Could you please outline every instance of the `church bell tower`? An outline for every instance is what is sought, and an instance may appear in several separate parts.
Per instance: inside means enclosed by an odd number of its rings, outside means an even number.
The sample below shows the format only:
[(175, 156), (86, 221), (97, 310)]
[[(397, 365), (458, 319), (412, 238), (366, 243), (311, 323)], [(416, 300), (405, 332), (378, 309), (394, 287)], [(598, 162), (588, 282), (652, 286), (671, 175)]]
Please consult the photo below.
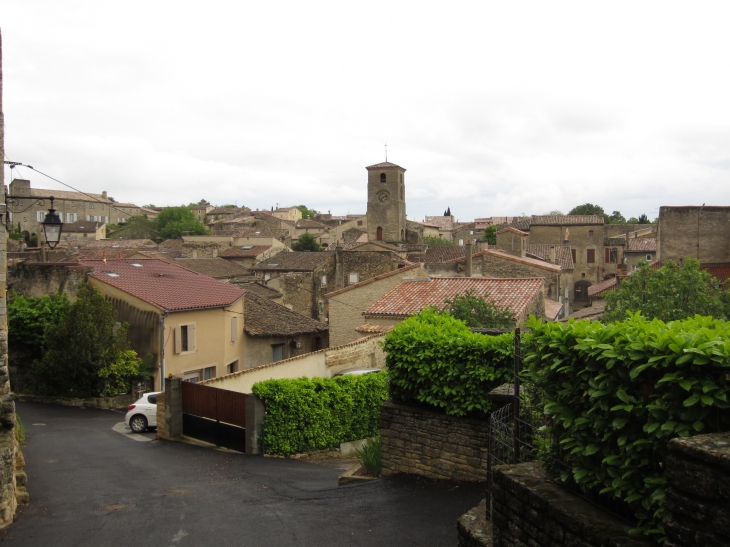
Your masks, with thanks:
[(370, 242), (381, 241), (394, 244), (405, 243), (406, 239), (406, 215), (404, 174), (406, 169), (389, 162), (384, 162), (366, 167), (368, 174), (368, 193), (367, 222), (368, 238)]

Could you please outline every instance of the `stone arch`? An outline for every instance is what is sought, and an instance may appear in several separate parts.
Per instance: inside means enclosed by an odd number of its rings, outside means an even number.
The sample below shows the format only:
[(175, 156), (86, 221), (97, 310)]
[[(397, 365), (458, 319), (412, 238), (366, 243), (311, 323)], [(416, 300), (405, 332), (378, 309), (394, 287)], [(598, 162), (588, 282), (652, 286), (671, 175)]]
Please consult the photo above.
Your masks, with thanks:
[(379, 226), (376, 231), (376, 238), (378, 241), (382, 241), (383, 239), (383, 228)]

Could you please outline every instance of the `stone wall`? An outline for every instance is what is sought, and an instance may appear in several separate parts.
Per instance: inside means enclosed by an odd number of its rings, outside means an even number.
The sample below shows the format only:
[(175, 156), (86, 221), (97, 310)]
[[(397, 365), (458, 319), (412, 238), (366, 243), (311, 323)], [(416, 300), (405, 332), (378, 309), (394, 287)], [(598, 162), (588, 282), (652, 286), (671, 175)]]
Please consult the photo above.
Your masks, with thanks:
[(342, 253), (343, 261), (343, 278), (342, 283), (338, 286), (345, 287), (350, 285), (350, 273), (358, 273), (360, 282), (397, 269), (398, 265), (398, 256), (389, 251), (384, 252), (374, 251), (345, 251)]
[(669, 444), (669, 452), (666, 464), (666, 476), (669, 486), (666, 492), (665, 505), (672, 513), (671, 517), (665, 524), (665, 532), (668, 537), (664, 547), (719, 546), (730, 546), (730, 433), (724, 433), (672, 440)]
[(486, 481), (488, 435), (489, 421), (452, 417), (435, 411), (387, 401), (381, 405), (380, 425), (382, 474), (387, 475), (402, 472), (438, 479), (452, 479), (470, 481)]
[(630, 526), (598, 508), (587, 501), (561, 488), (547, 479), (538, 469), (534, 462), (514, 465), (495, 467), (492, 488), (492, 530), (494, 547), (528, 546), (533, 547), (641, 547), (654, 544), (642, 539), (636, 539), (629, 536)]
[(421, 278), (427, 276), (423, 266), (419, 264), (383, 274), (348, 287), (327, 294), (329, 317), (329, 327), (330, 345), (337, 346), (359, 339), (362, 335), (354, 330), (365, 323), (362, 312), (406, 278)]
[(730, 207), (709, 206), (705, 207), (694, 206), (682, 207), (669, 207), (660, 207), (658, 227), (657, 246), (657, 258), (663, 261), (671, 259), (676, 262), (685, 257), (698, 258), (703, 263), (730, 262)]
[(23, 262), (15, 265), (9, 269), (7, 282), (8, 288), (14, 290), (19, 294), (28, 297), (39, 297), (65, 291), (70, 300), (75, 300), (80, 283), (86, 279), (87, 273), (91, 271), (90, 267), (67, 264), (51, 264)]
[(16, 396), (19, 401), (49, 404), (54, 404), (66, 406), (90, 408), (103, 409), (109, 410), (116, 409), (125, 409), (134, 402), (138, 398), (133, 394), (127, 394), (110, 397), (86, 398), (71, 398), (44, 396), (25, 394), (17, 394)]
[(518, 259), (513, 260), (487, 253), (481, 257), (483, 258), (481, 274), (485, 277), (502, 278), (544, 278), (544, 296), (553, 300), (557, 300), (558, 294), (558, 284), (560, 275), (560, 271), (553, 271), (557, 269), (553, 264), (545, 263), (550, 267), (544, 268), (536, 265), (532, 265)]

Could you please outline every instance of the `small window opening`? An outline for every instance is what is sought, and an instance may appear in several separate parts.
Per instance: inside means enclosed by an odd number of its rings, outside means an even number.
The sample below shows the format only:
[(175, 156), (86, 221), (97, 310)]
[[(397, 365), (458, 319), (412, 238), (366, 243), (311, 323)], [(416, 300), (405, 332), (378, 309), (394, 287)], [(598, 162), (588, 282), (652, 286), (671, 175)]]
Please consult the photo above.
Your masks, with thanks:
[(380, 181), (381, 183), (385, 183), (386, 181), (386, 175), (385, 173), (381, 173), (380, 176)]

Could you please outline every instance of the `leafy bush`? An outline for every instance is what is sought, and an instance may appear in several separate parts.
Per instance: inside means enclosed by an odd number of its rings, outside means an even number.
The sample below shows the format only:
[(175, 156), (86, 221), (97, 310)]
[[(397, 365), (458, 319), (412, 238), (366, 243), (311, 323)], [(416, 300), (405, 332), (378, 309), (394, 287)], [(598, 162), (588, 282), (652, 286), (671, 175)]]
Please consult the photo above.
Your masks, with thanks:
[(267, 453), (286, 455), (330, 447), (342, 443), (377, 435), (381, 403), (388, 398), (388, 380), (386, 372), (356, 376), (343, 376), (330, 379), (324, 378), (275, 379), (256, 383), (252, 387), (253, 393), (263, 400), (266, 406), (264, 421), (264, 440)]
[(24, 444), (27, 438), (26, 431), (24, 425), (21, 420), (19, 415), (16, 412), (15, 418), (14, 437), (18, 444)]
[(387, 354), (386, 361), (389, 372), (391, 396), (399, 401), (435, 407), (450, 415), (461, 416), (469, 415), (485, 417), (492, 405), (487, 397), (488, 392), (511, 378), (513, 367), (513, 345), (514, 335), (510, 333), (494, 337), (471, 332), (465, 323), (448, 314), (441, 314), (434, 308), (426, 308), (419, 313), (405, 320), (386, 335), (383, 347)]
[(662, 506), (666, 482), (664, 476), (668, 442), (676, 437), (730, 430), (730, 415), (727, 411), (730, 385), (730, 322), (701, 316), (667, 323), (657, 319), (649, 320), (637, 313), (623, 321), (605, 325), (591, 322), (547, 323), (531, 318), (529, 325), (533, 330), (533, 342), (526, 357), (530, 377), (544, 392), (545, 412), (553, 418), (553, 459), (568, 465), (557, 480), (567, 483), (573, 482), (627, 502), (639, 520), (639, 530), (660, 538), (666, 510)]
[(381, 449), (380, 438), (378, 437), (366, 442), (361, 449), (357, 449), (356, 453), (363, 469), (364, 469), (367, 474), (374, 476), (379, 476), (381, 469)]
[(57, 323), (64, 312), (70, 304), (65, 293), (60, 293), (38, 297), (26, 297), (19, 295), (11, 290), (8, 296), (9, 343), (12, 346), (23, 346), (33, 349), (36, 356), (40, 356), (42, 350), (45, 344), (45, 332), (48, 327)]
[(463, 294), (458, 294), (452, 299), (446, 299), (442, 312), (447, 312), (456, 318), (465, 322), (471, 328), (508, 328), (515, 325), (515, 314), (506, 307), (501, 307), (490, 298), (489, 294), (485, 293), (482, 297), (476, 295), (473, 289), (469, 289)]

